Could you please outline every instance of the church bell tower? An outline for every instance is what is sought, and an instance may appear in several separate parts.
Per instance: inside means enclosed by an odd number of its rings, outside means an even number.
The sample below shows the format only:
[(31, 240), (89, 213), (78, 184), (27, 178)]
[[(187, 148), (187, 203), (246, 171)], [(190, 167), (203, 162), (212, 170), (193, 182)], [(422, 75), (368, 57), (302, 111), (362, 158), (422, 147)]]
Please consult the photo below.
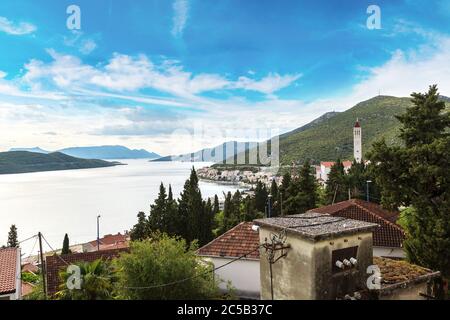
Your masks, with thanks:
[(361, 163), (362, 159), (362, 133), (360, 124), (358, 118), (355, 124), (353, 132), (354, 134), (354, 158), (356, 162)]

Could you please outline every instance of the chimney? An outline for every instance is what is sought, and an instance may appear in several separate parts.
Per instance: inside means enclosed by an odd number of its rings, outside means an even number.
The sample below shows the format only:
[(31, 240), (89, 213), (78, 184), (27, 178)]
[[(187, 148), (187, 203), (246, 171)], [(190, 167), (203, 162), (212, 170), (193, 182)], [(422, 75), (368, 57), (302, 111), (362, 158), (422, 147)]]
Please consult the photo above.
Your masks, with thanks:
[(351, 296), (357, 291), (365, 288), (368, 276), (366, 273), (367, 267), (373, 264), (372, 231), (378, 226), (375, 224), (322, 214), (314, 213), (307, 213), (290, 216), (254, 220), (254, 224), (259, 226), (260, 248), (261, 299), (279, 299), (318, 300), (344, 298), (347, 294)]

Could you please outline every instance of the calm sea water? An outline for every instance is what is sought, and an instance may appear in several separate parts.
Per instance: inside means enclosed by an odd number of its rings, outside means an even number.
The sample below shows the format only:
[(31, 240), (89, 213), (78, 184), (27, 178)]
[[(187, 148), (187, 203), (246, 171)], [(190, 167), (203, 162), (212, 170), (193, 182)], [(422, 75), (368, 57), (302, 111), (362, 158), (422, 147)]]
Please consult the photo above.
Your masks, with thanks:
[[(10, 225), (14, 224), (18, 227), (19, 240), (23, 240), (41, 231), (55, 249), (61, 247), (64, 235), (68, 233), (71, 244), (82, 243), (96, 239), (96, 217), (100, 213), (100, 235), (122, 232), (131, 228), (137, 221), (136, 215), (140, 211), (149, 212), (150, 205), (157, 196), (161, 182), (172, 185), (174, 196), (178, 196), (181, 191), (193, 165), (198, 168), (210, 165), (210, 163), (152, 162), (145, 160), (119, 160), (128, 165), (105, 168), (32, 173), (9, 175), (0, 175), (0, 246), (6, 243)], [(237, 187), (205, 182), (200, 182), (201, 191), (204, 198), (236, 189)], [(35, 240), (30, 240), (22, 245), (24, 258), (31, 252)]]

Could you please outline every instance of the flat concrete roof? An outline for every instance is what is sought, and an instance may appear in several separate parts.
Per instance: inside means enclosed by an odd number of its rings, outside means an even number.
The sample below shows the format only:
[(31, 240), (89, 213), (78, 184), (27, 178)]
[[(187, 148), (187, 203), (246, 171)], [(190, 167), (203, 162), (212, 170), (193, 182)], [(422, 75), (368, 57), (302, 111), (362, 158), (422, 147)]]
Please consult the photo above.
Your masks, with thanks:
[(323, 240), (340, 236), (348, 235), (357, 233), (374, 231), (373, 230), (379, 226), (377, 224), (339, 217), (335, 217), (327, 214), (308, 212), (308, 213), (279, 217), (267, 218), (254, 220), (254, 224), (263, 227), (271, 227), (280, 230), (286, 229), (286, 231), (295, 233), (303, 237), (314, 241)]

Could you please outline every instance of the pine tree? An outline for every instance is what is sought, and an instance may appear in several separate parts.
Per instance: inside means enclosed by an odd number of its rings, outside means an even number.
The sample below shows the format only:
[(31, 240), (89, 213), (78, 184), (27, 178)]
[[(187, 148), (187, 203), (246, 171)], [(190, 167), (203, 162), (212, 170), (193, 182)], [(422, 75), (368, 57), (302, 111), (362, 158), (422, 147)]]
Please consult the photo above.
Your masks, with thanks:
[(403, 141), (403, 146), (388, 146), (383, 140), (373, 144), (373, 151), (368, 155), (371, 162), (376, 164), (373, 169), (376, 181), (382, 191), (382, 204), (388, 208), (396, 208), (400, 206), (410, 206), (409, 210), (404, 213), (403, 222), (407, 236), (404, 246), (408, 259), (412, 262), (432, 269), (441, 271), (444, 277), (450, 277), (450, 219), (450, 112), (445, 111), (445, 104), (439, 97), (435, 84), (426, 94), (412, 93), (413, 106), (407, 109), (406, 113), (397, 117), (402, 125), (400, 137)]
[(255, 209), (259, 212), (265, 213), (267, 202), (268, 193), (265, 185), (260, 181), (258, 181), (255, 190)]
[(148, 224), (146, 216), (147, 215), (143, 212), (139, 212), (137, 216), (138, 220), (137, 224), (135, 224), (130, 232), (130, 237), (132, 241), (136, 241), (143, 240), (149, 237), (150, 233), (148, 228)]
[(62, 255), (66, 255), (71, 253), (69, 246), (70, 246), (69, 243), (69, 238), (67, 232), (64, 237), (62, 250), (61, 253)]
[(214, 199), (213, 213), (215, 214), (219, 213), (220, 209), (219, 199), (217, 195), (217, 193), (214, 198)]
[(160, 186), (158, 197), (153, 205), (151, 205), (150, 214), (148, 218), (148, 225), (151, 231), (155, 231), (159, 230), (161, 232), (167, 232), (166, 218), (167, 208), (167, 197), (166, 190), (162, 182)]
[(10, 230), (8, 234), (8, 238), (7, 245), (9, 247), (17, 247), (19, 246), (18, 239), (17, 229), (15, 225), (11, 225)]
[(328, 177), (326, 189), (326, 193), (327, 203), (330, 204), (340, 202), (348, 199), (348, 183), (346, 179), (343, 163), (338, 159), (335, 164), (331, 168)]

